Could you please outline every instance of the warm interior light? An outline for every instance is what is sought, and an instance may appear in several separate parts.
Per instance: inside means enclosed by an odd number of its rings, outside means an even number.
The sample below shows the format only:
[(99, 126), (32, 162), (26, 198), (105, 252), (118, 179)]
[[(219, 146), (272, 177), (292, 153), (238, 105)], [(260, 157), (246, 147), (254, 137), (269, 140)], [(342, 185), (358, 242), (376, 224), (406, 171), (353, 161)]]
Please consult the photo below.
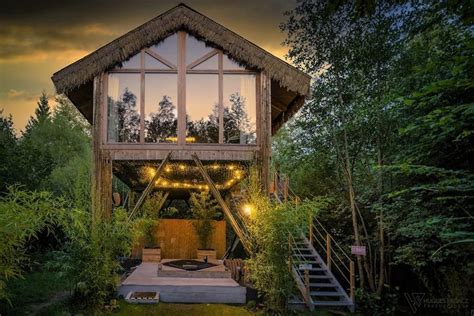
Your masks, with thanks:
[(235, 168), (235, 166), (233, 165), (231, 165), (227, 168), (230, 170), (234, 170)]
[(182, 164), (180, 165), (179, 166), (180, 170), (185, 170), (185, 166)]
[(242, 210), (245, 215), (250, 216), (254, 211), (254, 207), (250, 204), (245, 204), (242, 206)]
[(165, 169), (165, 172), (171, 172), (171, 167), (167, 166)]
[[(178, 138), (176, 137), (168, 137), (164, 140), (171, 142), (177, 142)], [(185, 140), (187, 142), (195, 142), (196, 140), (196, 138), (194, 137), (186, 137)]]

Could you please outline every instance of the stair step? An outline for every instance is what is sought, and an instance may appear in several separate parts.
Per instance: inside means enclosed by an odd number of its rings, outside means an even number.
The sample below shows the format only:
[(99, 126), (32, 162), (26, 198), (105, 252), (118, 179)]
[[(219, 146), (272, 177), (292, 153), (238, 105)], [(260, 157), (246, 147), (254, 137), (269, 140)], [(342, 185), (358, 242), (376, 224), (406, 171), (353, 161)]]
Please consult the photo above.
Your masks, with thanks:
[(310, 287), (325, 287), (327, 288), (336, 287), (338, 286), (332, 283), (309, 283)]
[[(312, 269), (308, 269), (308, 271), (326, 271), (326, 269), (322, 268), (310, 268)], [(305, 269), (299, 269), (298, 267), (298, 270), (303, 271), (305, 271)]]
[(325, 291), (311, 291), (310, 294), (312, 296), (343, 296), (345, 295), (339, 292), (333, 291), (335, 292)]
[(333, 277), (329, 275), (309, 275), (310, 280), (311, 278), (316, 279), (332, 279)]
[(314, 301), (313, 304), (315, 306), (351, 306), (353, 305), (350, 301), (344, 300), (346, 301)]

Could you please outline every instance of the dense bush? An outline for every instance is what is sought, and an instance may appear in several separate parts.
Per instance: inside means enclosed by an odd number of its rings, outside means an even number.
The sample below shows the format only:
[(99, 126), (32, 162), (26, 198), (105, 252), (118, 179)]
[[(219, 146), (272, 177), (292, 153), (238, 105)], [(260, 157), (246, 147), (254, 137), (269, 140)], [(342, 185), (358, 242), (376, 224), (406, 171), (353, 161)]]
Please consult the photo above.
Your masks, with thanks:
[(289, 262), (291, 254), (289, 246), (289, 234), (297, 238), (302, 235), (307, 235), (308, 219), (316, 213), (320, 203), (308, 200), (297, 204), (291, 203), (278, 204), (274, 203), (261, 191), (262, 187), (255, 172), (252, 171), (247, 184), (248, 202), (255, 211), (251, 213), (246, 221), (252, 243), (253, 252), (250, 259), (246, 260), (246, 266), (249, 270), (249, 275), (255, 287), (264, 297), (268, 306), (273, 310), (282, 311), (285, 306), (288, 295), (295, 290), (293, 277), (289, 269)]

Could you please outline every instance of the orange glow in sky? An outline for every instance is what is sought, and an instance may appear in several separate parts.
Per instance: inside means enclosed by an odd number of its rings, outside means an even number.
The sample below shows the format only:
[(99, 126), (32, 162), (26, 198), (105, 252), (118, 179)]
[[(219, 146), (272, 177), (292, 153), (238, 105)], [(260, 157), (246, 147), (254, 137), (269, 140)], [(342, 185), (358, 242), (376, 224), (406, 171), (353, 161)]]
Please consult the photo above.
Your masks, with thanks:
[[(52, 74), (111, 41), (137, 26), (144, 23), (178, 4), (176, 1), (118, 0), (114, 2), (99, 0), (89, 2), (82, 0), (61, 1), (57, 0), (47, 1), (27, 0), (7, 3), (0, 11), (0, 83), (0, 110), (5, 115), (12, 114), (17, 132), (23, 129), (36, 107), (36, 103), (42, 91), (51, 96), (55, 93), (51, 80)], [(286, 36), (279, 29), (279, 24), (285, 20), (283, 13), (296, 5), (296, 0), (243, 1), (218, 1), (196, 0), (186, 2), (186, 4), (277, 56), (283, 59), (288, 49), (280, 45)], [(49, 102), (54, 107), (54, 97)]]

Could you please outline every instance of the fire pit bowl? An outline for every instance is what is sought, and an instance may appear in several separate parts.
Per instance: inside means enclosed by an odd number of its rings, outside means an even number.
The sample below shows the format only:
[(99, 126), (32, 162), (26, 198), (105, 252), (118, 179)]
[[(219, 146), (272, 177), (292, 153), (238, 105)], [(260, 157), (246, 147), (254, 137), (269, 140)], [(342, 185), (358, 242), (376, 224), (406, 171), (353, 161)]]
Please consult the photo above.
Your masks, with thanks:
[(171, 267), (177, 268), (188, 271), (195, 271), (208, 268), (211, 267), (216, 266), (216, 264), (201, 261), (193, 260), (174, 260), (167, 262), (163, 263), (163, 265)]

